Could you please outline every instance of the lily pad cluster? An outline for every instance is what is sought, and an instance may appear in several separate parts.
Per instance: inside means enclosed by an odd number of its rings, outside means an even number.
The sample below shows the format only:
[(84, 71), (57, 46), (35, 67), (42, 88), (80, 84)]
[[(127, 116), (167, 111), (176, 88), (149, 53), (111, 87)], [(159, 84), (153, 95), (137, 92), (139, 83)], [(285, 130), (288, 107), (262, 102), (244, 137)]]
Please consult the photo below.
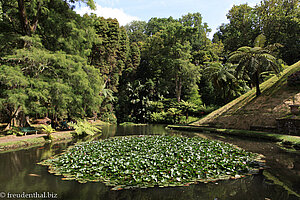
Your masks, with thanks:
[(64, 175), (68, 179), (75, 179), (80, 182), (93, 181), (100, 181), (104, 183), (108, 186), (115, 186), (115, 189), (126, 188), (139, 187), (143, 188), (157, 186), (161, 187), (187, 185), (198, 182), (204, 182), (241, 176), (249, 173), (258, 167), (257, 160), (258, 155), (247, 152), (230, 144), (195, 137), (191, 138), (179, 136), (138, 136), (134, 137), (117, 137), (104, 140), (82, 143), (70, 148), (64, 153), (55, 157), (42, 162), (41, 164), (51, 166), (49, 171), (58, 175)]

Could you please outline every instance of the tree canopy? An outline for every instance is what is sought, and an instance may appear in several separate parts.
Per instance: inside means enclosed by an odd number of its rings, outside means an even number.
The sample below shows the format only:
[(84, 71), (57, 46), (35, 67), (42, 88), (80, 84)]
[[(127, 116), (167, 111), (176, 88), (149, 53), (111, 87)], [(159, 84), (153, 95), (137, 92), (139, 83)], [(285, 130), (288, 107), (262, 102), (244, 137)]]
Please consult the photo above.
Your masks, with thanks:
[(229, 23), (222, 24), (212, 40), (207, 37), (211, 30), (200, 13), (189, 13), (177, 19), (172, 17), (166, 18), (153, 17), (148, 21), (134, 21), (122, 27), (116, 19), (107, 19), (93, 14), (80, 16), (73, 9), (79, 2), (88, 5), (91, 9), (95, 9), (95, 0), (0, 0), (0, 120), (16, 126), (25, 125), (25, 117), (37, 118), (46, 116), (54, 120), (92, 117), (113, 122), (122, 121), (172, 123), (184, 121), (191, 115), (200, 116), (237, 97), (254, 85), (258, 88), (264, 73), (272, 69), (277, 73), (281, 70), (277, 58), (289, 64), (299, 60), (300, 28), (300, 12), (299, 3), (295, 0), (264, 0), (255, 7), (244, 4), (233, 6), (227, 15)]

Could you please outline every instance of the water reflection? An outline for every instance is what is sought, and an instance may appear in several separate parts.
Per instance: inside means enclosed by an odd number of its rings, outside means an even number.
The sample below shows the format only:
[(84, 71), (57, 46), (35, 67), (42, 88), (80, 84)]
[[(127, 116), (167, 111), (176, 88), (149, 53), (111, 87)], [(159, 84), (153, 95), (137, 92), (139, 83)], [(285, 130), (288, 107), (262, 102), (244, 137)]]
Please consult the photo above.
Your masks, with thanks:
[(103, 131), (103, 138), (106, 138), (116, 136), (136, 135), (165, 135), (170, 133), (168, 132), (167, 132), (164, 125), (143, 125), (131, 126), (129, 125), (125, 126), (115, 125), (111, 125), (113, 126), (109, 126), (103, 127), (102, 133)]
[[(196, 135), (211, 139), (216, 139), (233, 143), (249, 151), (260, 153), (266, 155), (267, 165), (271, 168), (266, 170), (265, 176), (261, 175), (249, 176), (241, 179), (215, 182), (206, 184), (202, 183), (185, 187), (153, 188), (112, 191), (102, 183), (91, 183), (81, 184), (75, 181), (64, 181), (59, 177), (48, 173), (47, 168), (36, 164), (38, 162), (61, 152), (73, 143), (48, 144), (43, 147), (37, 147), (25, 150), (0, 154), (0, 191), (15, 193), (26, 192), (52, 192), (58, 194), (59, 199), (99, 199), (118, 200), (123, 199), (142, 200), (157, 199), (162, 200), (175, 199), (210, 199), (214, 200), (229, 199), (237, 200), (244, 199), (258, 199), (287, 200), (298, 199), (299, 188), (296, 187), (300, 185), (299, 178), (299, 155), (283, 151), (274, 144), (263, 141), (251, 141), (228, 137), (221, 137), (211, 134), (198, 134)], [(165, 131), (164, 126), (152, 125), (147, 126), (109, 126), (103, 128), (102, 138), (107, 138), (112, 136), (154, 134), (181, 134), (191, 136), (195, 134), (172, 131)]]

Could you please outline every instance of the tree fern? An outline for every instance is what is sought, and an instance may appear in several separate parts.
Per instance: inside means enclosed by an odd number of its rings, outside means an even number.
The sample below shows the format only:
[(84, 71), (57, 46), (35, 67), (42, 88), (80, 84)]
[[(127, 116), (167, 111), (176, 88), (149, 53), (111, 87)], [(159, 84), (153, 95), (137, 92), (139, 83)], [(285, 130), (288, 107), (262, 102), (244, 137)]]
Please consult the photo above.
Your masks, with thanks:
[(94, 135), (97, 133), (101, 133), (101, 129), (98, 128), (89, 123), (87, 120), (78, 120), (77, 123), (72, 122), (68, 123), (68, 125), (74, 128), (77, 135), (77, 136)]

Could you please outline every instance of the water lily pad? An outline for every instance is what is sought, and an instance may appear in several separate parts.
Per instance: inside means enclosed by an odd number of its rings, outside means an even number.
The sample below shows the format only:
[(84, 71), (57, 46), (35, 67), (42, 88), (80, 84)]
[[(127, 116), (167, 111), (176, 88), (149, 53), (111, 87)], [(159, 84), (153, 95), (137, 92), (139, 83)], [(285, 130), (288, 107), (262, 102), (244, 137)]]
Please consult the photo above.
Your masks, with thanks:
[(255, 173), (262, 167), (261, 156), (245, 151), (230, 144), (195, 137), (191, 138), (179, 136), (142, 136), (138, 137), (119, 137), (85, 143), (81, 143), (69, 149), (64, 153), (53, 158), (44, 161), (39, 164), (51, 166), (49, 172), (58, 174), (67, 175), (68, 179), (75, 179), (82, 183), (89, 181), (100, 181), (104, 183), (108, 186), (113, 186), (114, 190), (125, 189), (136, 187), (140, 188), (157, 186), (161, 187), (180, 186), (186, 186), (193, 183), (202, 182), (206, 183), (212, 181), (234, 178), (239, 178), (250, 173)]

